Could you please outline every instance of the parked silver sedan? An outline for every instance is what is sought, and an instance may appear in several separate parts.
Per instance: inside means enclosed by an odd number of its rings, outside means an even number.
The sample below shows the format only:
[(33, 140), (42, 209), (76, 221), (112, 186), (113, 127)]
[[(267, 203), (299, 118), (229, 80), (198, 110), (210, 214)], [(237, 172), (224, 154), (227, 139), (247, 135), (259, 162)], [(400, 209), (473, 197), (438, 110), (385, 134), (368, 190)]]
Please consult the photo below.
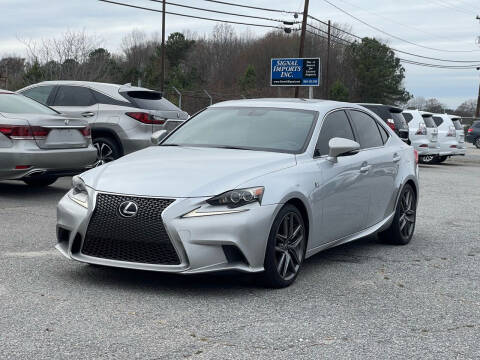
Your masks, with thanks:
[[(295, 280), (305, 258), (325, 249), (376, 233), (386, 241), (401, 245), (409, 243), (414, 233), (418, 192), (418, 158), (415, 150), (398, 138), (388, 126), (370, 111), (358, 105), (328, 101), (293, 99), (261, 99), (230, 101), (213, 105), (184, 123), (160, 143), (74, 177), (73, 187), (59, 202), (57, 215), (57, 249), (68, 258), (98, 265), (189, 274), (225, 270), (235, 270), (256, 273), (271, 287), (286, 287)], [(157, 141), (163, 133), (155, 133), (152, 140)]]
[(58, 177), (74, 175), (84, 171), (87, 165), (92, 163), (96, 158), (96, 150), (92, 144), (89, 125), (86, 121), (63, 116), (52, 109), (26, 97), (8, 91), (0, 90), (0, 180), (21, 180), (30, 185), (41, 186), (47, 186), (56, 181)]

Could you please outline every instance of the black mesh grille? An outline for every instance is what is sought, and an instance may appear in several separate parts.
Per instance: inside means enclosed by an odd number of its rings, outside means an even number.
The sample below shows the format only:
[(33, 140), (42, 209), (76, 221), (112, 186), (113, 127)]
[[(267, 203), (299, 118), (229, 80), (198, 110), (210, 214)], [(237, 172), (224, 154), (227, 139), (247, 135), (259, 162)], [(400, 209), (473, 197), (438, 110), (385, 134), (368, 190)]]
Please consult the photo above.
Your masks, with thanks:
[[(162, 211), (174, 200), (102, 194), (100, 192), (97, 196), (96, 206), (89, 224), (81, 252), (86, 255), (115, 260), (143, 263), (173, 265), (181, 264), (177, 253), (165, 229), (161, 216)], [(126, 201), (134, 201), (138, 206), (138, 212), (135, 217), (126, 218), (121, 216), (119, 212), (119, 205)]]

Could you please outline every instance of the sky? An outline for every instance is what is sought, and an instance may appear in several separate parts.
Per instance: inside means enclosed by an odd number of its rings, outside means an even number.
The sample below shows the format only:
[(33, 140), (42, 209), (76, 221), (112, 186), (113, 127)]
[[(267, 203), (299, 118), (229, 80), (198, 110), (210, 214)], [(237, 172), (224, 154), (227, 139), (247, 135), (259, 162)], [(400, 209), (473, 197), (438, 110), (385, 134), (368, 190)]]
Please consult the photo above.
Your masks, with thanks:
[[(346, 15), (323, 0), (310, 0), (309, 13), (318, 18), (350, 27), (352, 32), (361, 36), (377, 37), (397, 49), (425, 56), (453, 60), (476, 60), (480, 65), (480, 46), (475, 42), (480, 35), (480, 21), (474, 18), (480, 14), (480, 0), (327, 0), (375, 27), (420, 46), (401, 41), (381, 33)], [(114, 52), (120, 51), (121, 39), (134, 29), (152, 33), (161, 32), (161, 14), (138, 9), (127, 8), (94, 0), (0, 0), (0, 55), (25, 55), (25, 46), (21, 40), (38, 40), (56, 37), (67, 31), (84, 31), (88, 34), (97, 36), (102, 46)], [(474, 69), (464, 70), (437, 69), (405, 64), (406, 73), (405, 88), (416, 97), (436, 98), (450, 107), (456, 108), (459, 104), (468, 99), (477, 98), (480, 79), (480, 72)], [(189, 30), (200, 35), (211, 33), (216, 22), (166, 15), (166, 33)], [(199, 0), (166, 0), (176, 3), (210, 9), (291, 20), (291, 15), (265, 12), (235, 7)], [(302, 11), (304, 0), (246, 0), (242, 1), (224, 0), (228, 2), (291, 11)], [(209, 17), (242, 21), (241, 18), (198, 11), (167, 5), (167, 10)], [(265, 33), (267, 29), (242, 25), (234, 25), (236, 32), (258, 35)], [(115, 0), (121, 2), (161, 9), (161, 4), (150, 0)], [(436, 61), (416, 58), (406, 55), (400, 57), (431, 63), (446, 64)], [(270, 23), (266, 20), (242, 19), (247, 22)]]

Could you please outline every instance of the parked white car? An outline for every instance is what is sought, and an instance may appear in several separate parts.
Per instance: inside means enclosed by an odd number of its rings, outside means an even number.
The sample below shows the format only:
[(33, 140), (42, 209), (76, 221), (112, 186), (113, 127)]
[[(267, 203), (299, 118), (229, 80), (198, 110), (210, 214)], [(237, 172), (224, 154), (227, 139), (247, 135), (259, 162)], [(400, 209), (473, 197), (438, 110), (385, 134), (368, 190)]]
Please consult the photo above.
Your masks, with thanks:
[(461, 122), (461, 117), (460, 117), (456, 115), (448, 115), (451, 119), (456, 130), (456, 133), (458, 142), (457, 155), (464, 155), (466, 154), (466, 150), (465, 133), (464, 128)]
[(456, 129), (450, 117), (446, 114), (433, 114), (433, 120), (437, 126), (438, 132), (438, 143), (440, 147), (440, 151), (438, 156), (433, 159), (433, 162), (440, 163), (444, 161), (451, 156), (460, 155), (457, 151), (458, 151), (459, 142), (458, 141)]
[(416, 110), (404, 110), (403, 114), (409, 126), (409, 137), (411, 144), (417, 151), (421, 162), (426, 163), (431, 163), (435, 157), (439, 154), (438, 135), (438, 130), (432, 117), (432, 114), (427, 112)]

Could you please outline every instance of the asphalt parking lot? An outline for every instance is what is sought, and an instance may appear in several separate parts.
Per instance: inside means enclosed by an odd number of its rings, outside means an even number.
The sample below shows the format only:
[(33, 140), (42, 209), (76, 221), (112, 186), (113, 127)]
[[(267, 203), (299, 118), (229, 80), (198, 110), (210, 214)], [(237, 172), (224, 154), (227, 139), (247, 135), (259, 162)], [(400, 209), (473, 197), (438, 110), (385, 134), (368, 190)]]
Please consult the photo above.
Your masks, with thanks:
[(240, 275), (183, 276), (93, 267), (65, 259), (55, 249), (55, 205), (70, 186), (70, 179), (63, 179), (46, 189), (33, 189), (16, 182), (0, 182), (0, 358), (29, 359), (103, 358), (110, 359), (226, 359), (345, 359), (386, 358), (405, 359), (471, 359), (480, 357), (478, 342), (480, 334), (480, 193), (478, 189), (480, 174), (480, 151), (471, 147), (466, 157), (451, 159), (440, 165), (422, 165), (420, 171), (421, 192), (416, 232), (410, 245), (403, 247), (385, 245), (372, 237), (320, 253), (307, 261), (298, 279), (291, 287), (280, 290), (265, 290), (252, 277)]

